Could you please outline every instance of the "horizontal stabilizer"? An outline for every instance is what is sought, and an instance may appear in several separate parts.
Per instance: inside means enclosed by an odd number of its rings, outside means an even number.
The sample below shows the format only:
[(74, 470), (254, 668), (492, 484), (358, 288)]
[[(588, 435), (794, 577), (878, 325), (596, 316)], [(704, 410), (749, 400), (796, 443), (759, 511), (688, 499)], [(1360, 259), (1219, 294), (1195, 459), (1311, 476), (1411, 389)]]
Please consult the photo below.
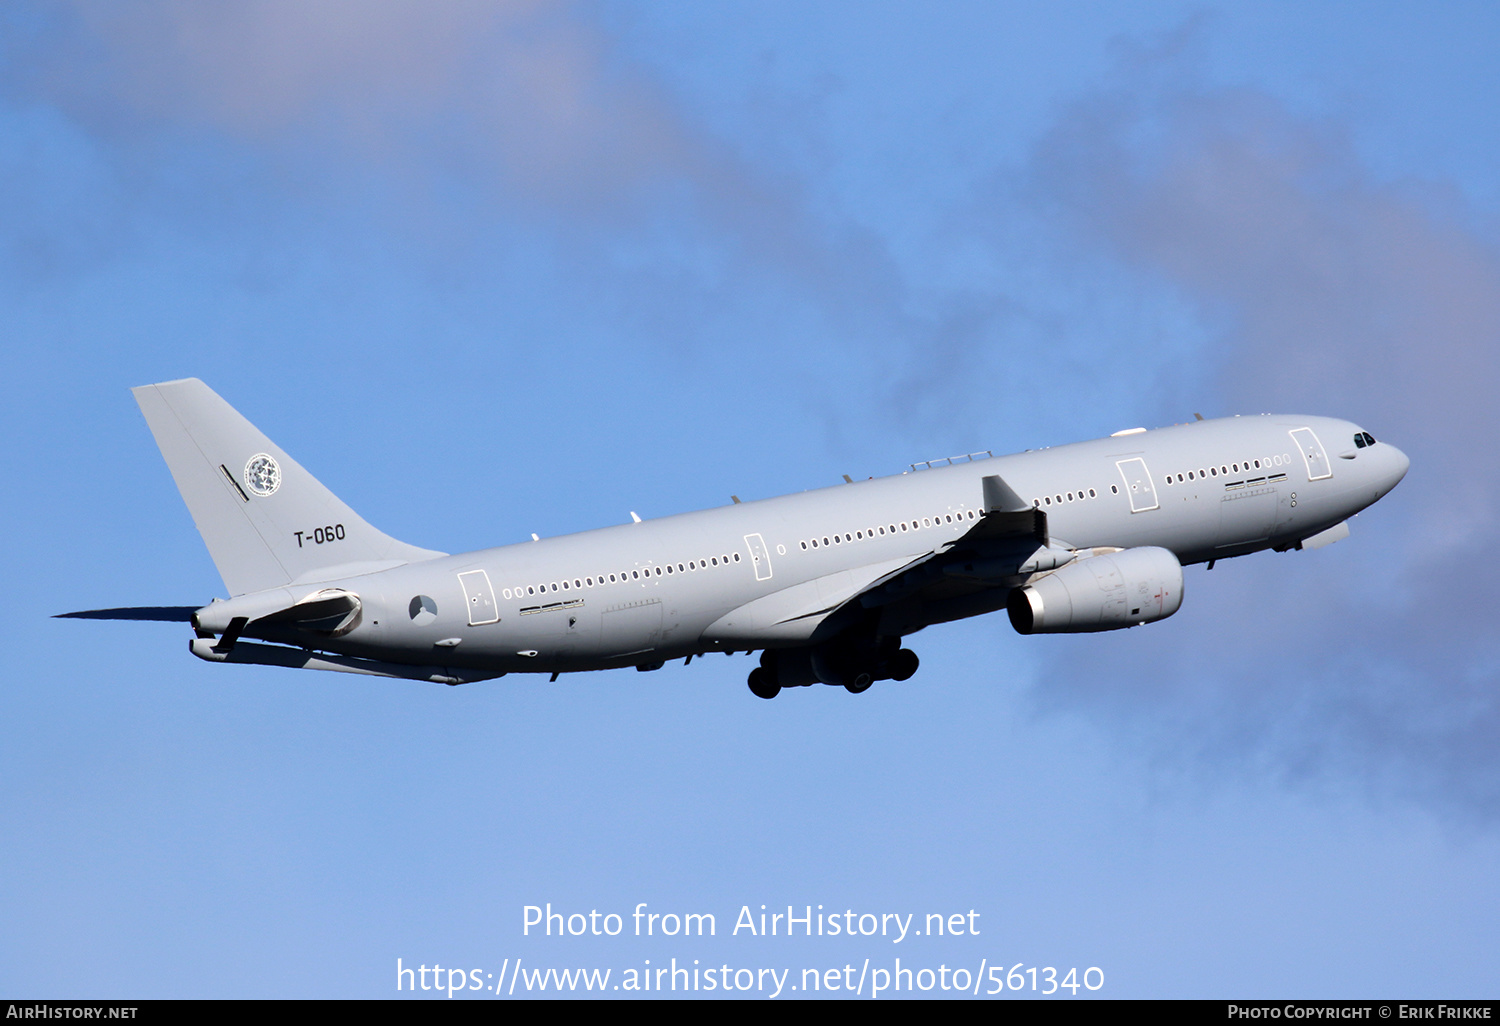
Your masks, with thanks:
[(72, 612), (61, 614), (56, 614), (53, 618), (74, 618), (108, 620), (121, 620), (175, 622), (190, 623), (197, 607), (186, 606), (176, 607), (156, 607), (129, 607)]

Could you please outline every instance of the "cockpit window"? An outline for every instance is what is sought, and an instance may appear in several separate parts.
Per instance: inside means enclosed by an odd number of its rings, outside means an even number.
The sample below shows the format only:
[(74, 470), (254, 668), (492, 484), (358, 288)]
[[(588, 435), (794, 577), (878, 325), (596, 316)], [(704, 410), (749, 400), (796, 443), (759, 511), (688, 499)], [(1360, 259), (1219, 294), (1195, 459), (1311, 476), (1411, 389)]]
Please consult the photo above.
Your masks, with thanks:
[(1357, 448), (1364, 448), (1367, 444), (1363, 433), (1357, 433), (1354, 437), (1354, 442)]
[(1372, 445), (1376, 444), (1376, 439), (1367, 432), (1363, 432), (1361, 433), (1366, 445)]

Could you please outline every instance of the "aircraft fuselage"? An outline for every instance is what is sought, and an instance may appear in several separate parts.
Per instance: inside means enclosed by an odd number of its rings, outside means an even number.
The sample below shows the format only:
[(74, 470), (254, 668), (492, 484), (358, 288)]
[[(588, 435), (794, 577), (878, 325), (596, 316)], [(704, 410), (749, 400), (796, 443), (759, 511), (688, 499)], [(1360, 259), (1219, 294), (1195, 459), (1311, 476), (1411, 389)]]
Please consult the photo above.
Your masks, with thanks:
[[(820, 611), (859, 596), (862, 587), (961, 540), (985, 513), (982, 478), (995, 474), (1046, 517), (1052, 545), (1076, 549), (1162, 547), (1185, 565), (1296, 544), (1342, 522), (1383, 496), (1406, 471), (1405, 455), (1386, 443), (1355, 448), (1359, 428), (1346, 421), (1313, 417), (1259, 416), (1213, 420), (914, 471), (780, 497), (456, 555), (315, 584), (358, 593), (364, 622), (347, 634), (317, 647), (357, 657), (486, 672), (568, 672), (624, 666), (651, 666), (698, 653), (814, 645), (827, 633)], [(904, 636), (933, 623), (1003, 608), (1012, 588), (1030, 575), (1010, 575), (992, 580), (952, 577), (876, 606), (882, 633)], [(302, 640), (291, 630), (262, 629), (245, 635), (292, 643)], [(789, 592), (785, 605), (757, 618), (752, 604)]]
[(320, 669), (457, 684), (520, 672), (551, 674), (632, 666), (644, 670), (709, 652), (762, 651), (749, 688), (765, 699), (785, 688), (824, 682), (860, 693), (878, 680), (905, 680), (917, 671), (918, 659), (900, 640), (930, 625), (1004, 609), (1020, 634), (1117, 630), (1171, 617), (1182, 604), (1183, 566), (1273, 548), (1318, 548), (1348, 534), (1347, 520), (1391, 490), (1409, 468), (1405, 455), (1349, 422), (1330, 418), (1269, 415), (1208, 420), (1016, 454), (926, 463), (903, 474), (651, 520), (455, 555), (419, 548), (385, 535), (366, 522), (201, 381), (186, 379), (136, 388), (135, 396), (231, 597), (200, 607), (138, 607), (63, 614), (75, 617), (189, 622), (192, 653), (208, 661)]

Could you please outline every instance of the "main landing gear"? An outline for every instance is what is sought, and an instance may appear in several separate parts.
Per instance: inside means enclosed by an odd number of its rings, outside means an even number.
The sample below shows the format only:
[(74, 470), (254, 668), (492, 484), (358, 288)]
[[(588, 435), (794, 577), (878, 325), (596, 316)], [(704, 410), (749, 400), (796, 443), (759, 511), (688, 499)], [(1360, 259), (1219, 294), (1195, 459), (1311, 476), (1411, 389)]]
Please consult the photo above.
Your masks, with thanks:
[(753, 695), (765, 699), (775, 698), (783, 688), (808, 686), (817, 683), (843, 687), (852, 694), (864, 693), (878, 680), (906, 681), (915, 674), (919, 666), (919, 658), (910, 649), (899, 648), (900, 638), (885, 638), (871, 650), (836, 648), (767, 650), (762, 653), (760, 665), (749, 673), (748, 686)]
[(763, 699), (773, 699), (781, 692), (781, 684), (762, 667), (757, 667), (749, 673), (748, 684), (750, 691), (756, 696)]

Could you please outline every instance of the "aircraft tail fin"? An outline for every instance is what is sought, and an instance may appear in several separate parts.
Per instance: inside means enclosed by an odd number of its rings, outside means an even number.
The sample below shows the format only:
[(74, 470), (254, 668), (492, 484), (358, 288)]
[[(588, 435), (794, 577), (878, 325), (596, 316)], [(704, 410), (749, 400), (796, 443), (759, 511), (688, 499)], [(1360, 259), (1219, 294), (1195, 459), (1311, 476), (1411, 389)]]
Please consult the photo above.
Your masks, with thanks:
[(295, 583), (351, 575), (445, 555), (399, 542), (372, 527), (198, 378), (134, 387), (133, 392), (194, 521), (231, 596)]

